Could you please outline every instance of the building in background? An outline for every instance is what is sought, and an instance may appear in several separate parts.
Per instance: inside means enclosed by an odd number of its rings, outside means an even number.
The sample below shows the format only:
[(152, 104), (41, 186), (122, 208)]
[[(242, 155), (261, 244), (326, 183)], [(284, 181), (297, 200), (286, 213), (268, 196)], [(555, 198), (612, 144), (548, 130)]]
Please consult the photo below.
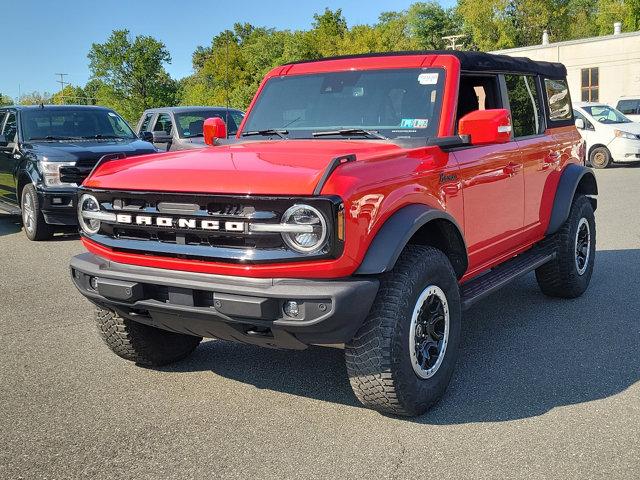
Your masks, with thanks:
[(613, 35), (553, 43), (548, 43), (548, 34), (544, 32), (541, 45), (509, 49), (491, 52), (513, 56), (522, 56), (541, 61), (561, 62), (567, 67), (567, 79), (569, 84), (572, 101), (598, 101), (614, 106), (619, 98), (623, 96), (640, 97), (640, 32), (621, 33), (621, 23), (615, 23)]

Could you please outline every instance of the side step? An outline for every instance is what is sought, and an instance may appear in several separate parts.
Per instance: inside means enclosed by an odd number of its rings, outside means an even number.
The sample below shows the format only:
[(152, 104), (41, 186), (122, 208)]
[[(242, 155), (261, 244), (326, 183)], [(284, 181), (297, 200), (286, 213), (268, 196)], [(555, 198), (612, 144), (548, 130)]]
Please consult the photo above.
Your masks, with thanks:
[(534, 270), (544, 264), (555, 258), (556, 253), (548, 248), (540, 246), (534, 248), (515, 257), (481, 275), (466, 282), (460, 288), (462, 309), (465, 310), (478, 301), (501, 288), (516, 279)]

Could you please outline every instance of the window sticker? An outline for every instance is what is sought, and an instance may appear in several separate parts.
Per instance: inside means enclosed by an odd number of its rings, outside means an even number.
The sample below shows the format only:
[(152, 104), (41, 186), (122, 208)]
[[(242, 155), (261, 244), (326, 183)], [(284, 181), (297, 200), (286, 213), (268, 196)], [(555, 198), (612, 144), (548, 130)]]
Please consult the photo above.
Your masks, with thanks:
[(438, 73), (422, 73), (418, 75), (418, 83), (422, 85), (432, 85), (437, 84), (439, 75)]
[(112, 112), (108, 112), (108, 115), (112, 117), (117, 117), (117, 116), (116, 114)]
[(400, 127), (403, 128), (417, 128), (415, 129), (423, 128), (427, 128), (428, 126), (428, 119), (402, 119), (401, 122)]

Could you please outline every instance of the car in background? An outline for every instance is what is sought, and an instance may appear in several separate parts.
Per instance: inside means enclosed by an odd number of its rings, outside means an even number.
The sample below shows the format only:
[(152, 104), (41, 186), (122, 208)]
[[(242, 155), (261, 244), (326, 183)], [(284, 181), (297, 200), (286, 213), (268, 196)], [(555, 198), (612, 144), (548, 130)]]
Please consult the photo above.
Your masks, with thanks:
[(31, 240), (42, 240), (50, 237), (56, 227), (77, 226), (76, 203), (76, 189), (94, 168), (99, 161), (157, 152), (156, 148), (150, 143), (139, 139), (128, 124), (115, 111), (102, 107), (41, 105), (37, 106), (16, 106), (0, 107), (0, 211), (15, 214), (21, 214), (26, 235)]
[(613, 162), (631, 162), (640, 161), (640, 123), (634, 122), (619, 111), (605, 104), (586, 102), (573, 103), (576, 126), (586, 144), (586, 159), (593, 168), (605, 168)]
[[(235, 135), (244, 116), (243, 111), (221, 107), (187, 106), (185, 107), (168, 107), (148, 109), (142, 115), (137, 125), (137, 132), (142, 138), (149, 138), (160, 151), (174, 151), (205, 147), (203, 132), (204, 121), (208, 118), (220, 118), (226, 122), (229, 137)], [(142, 137), (150, 134), (151, 137)]]
[(619, 99), (615, 108), (626, 116), (631, 120), (635, 122), (640, 122), (640, 96), (624, 96)]

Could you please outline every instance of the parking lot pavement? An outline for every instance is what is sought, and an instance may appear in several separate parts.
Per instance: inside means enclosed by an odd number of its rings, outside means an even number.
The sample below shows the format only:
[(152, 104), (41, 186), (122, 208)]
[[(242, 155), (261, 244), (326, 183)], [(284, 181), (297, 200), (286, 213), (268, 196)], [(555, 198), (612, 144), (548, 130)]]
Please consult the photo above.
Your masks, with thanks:
[(300, 352), (280, 352), (216, 341), (204, 342), (191, 358), (165, 370), (141, 369), (111, 354), (98, 338), (90, 314), (90, 304), (76, 292), (68, 276), (68, 259), (83, 249), (74, 236), (41, 243), (28, 243), (15, 217), (0, 216), (0, 478), (150, 478), (232, 478), (236, 477), (377, 478), (640, 478), (640, 213), (640, 168), (615, 168), (597, 173), (601, 193), (597, 212), (598, 250), (592, 285), (583, 297), (572, 301), (543, 298), (531, 274), (474, 307), (465, 316), (463, 350), (452, 384), (443, 400), (426, 415), (412, 420), (387, 417), (360, 407), (350, 390), (340, 350), (315, 348)]

